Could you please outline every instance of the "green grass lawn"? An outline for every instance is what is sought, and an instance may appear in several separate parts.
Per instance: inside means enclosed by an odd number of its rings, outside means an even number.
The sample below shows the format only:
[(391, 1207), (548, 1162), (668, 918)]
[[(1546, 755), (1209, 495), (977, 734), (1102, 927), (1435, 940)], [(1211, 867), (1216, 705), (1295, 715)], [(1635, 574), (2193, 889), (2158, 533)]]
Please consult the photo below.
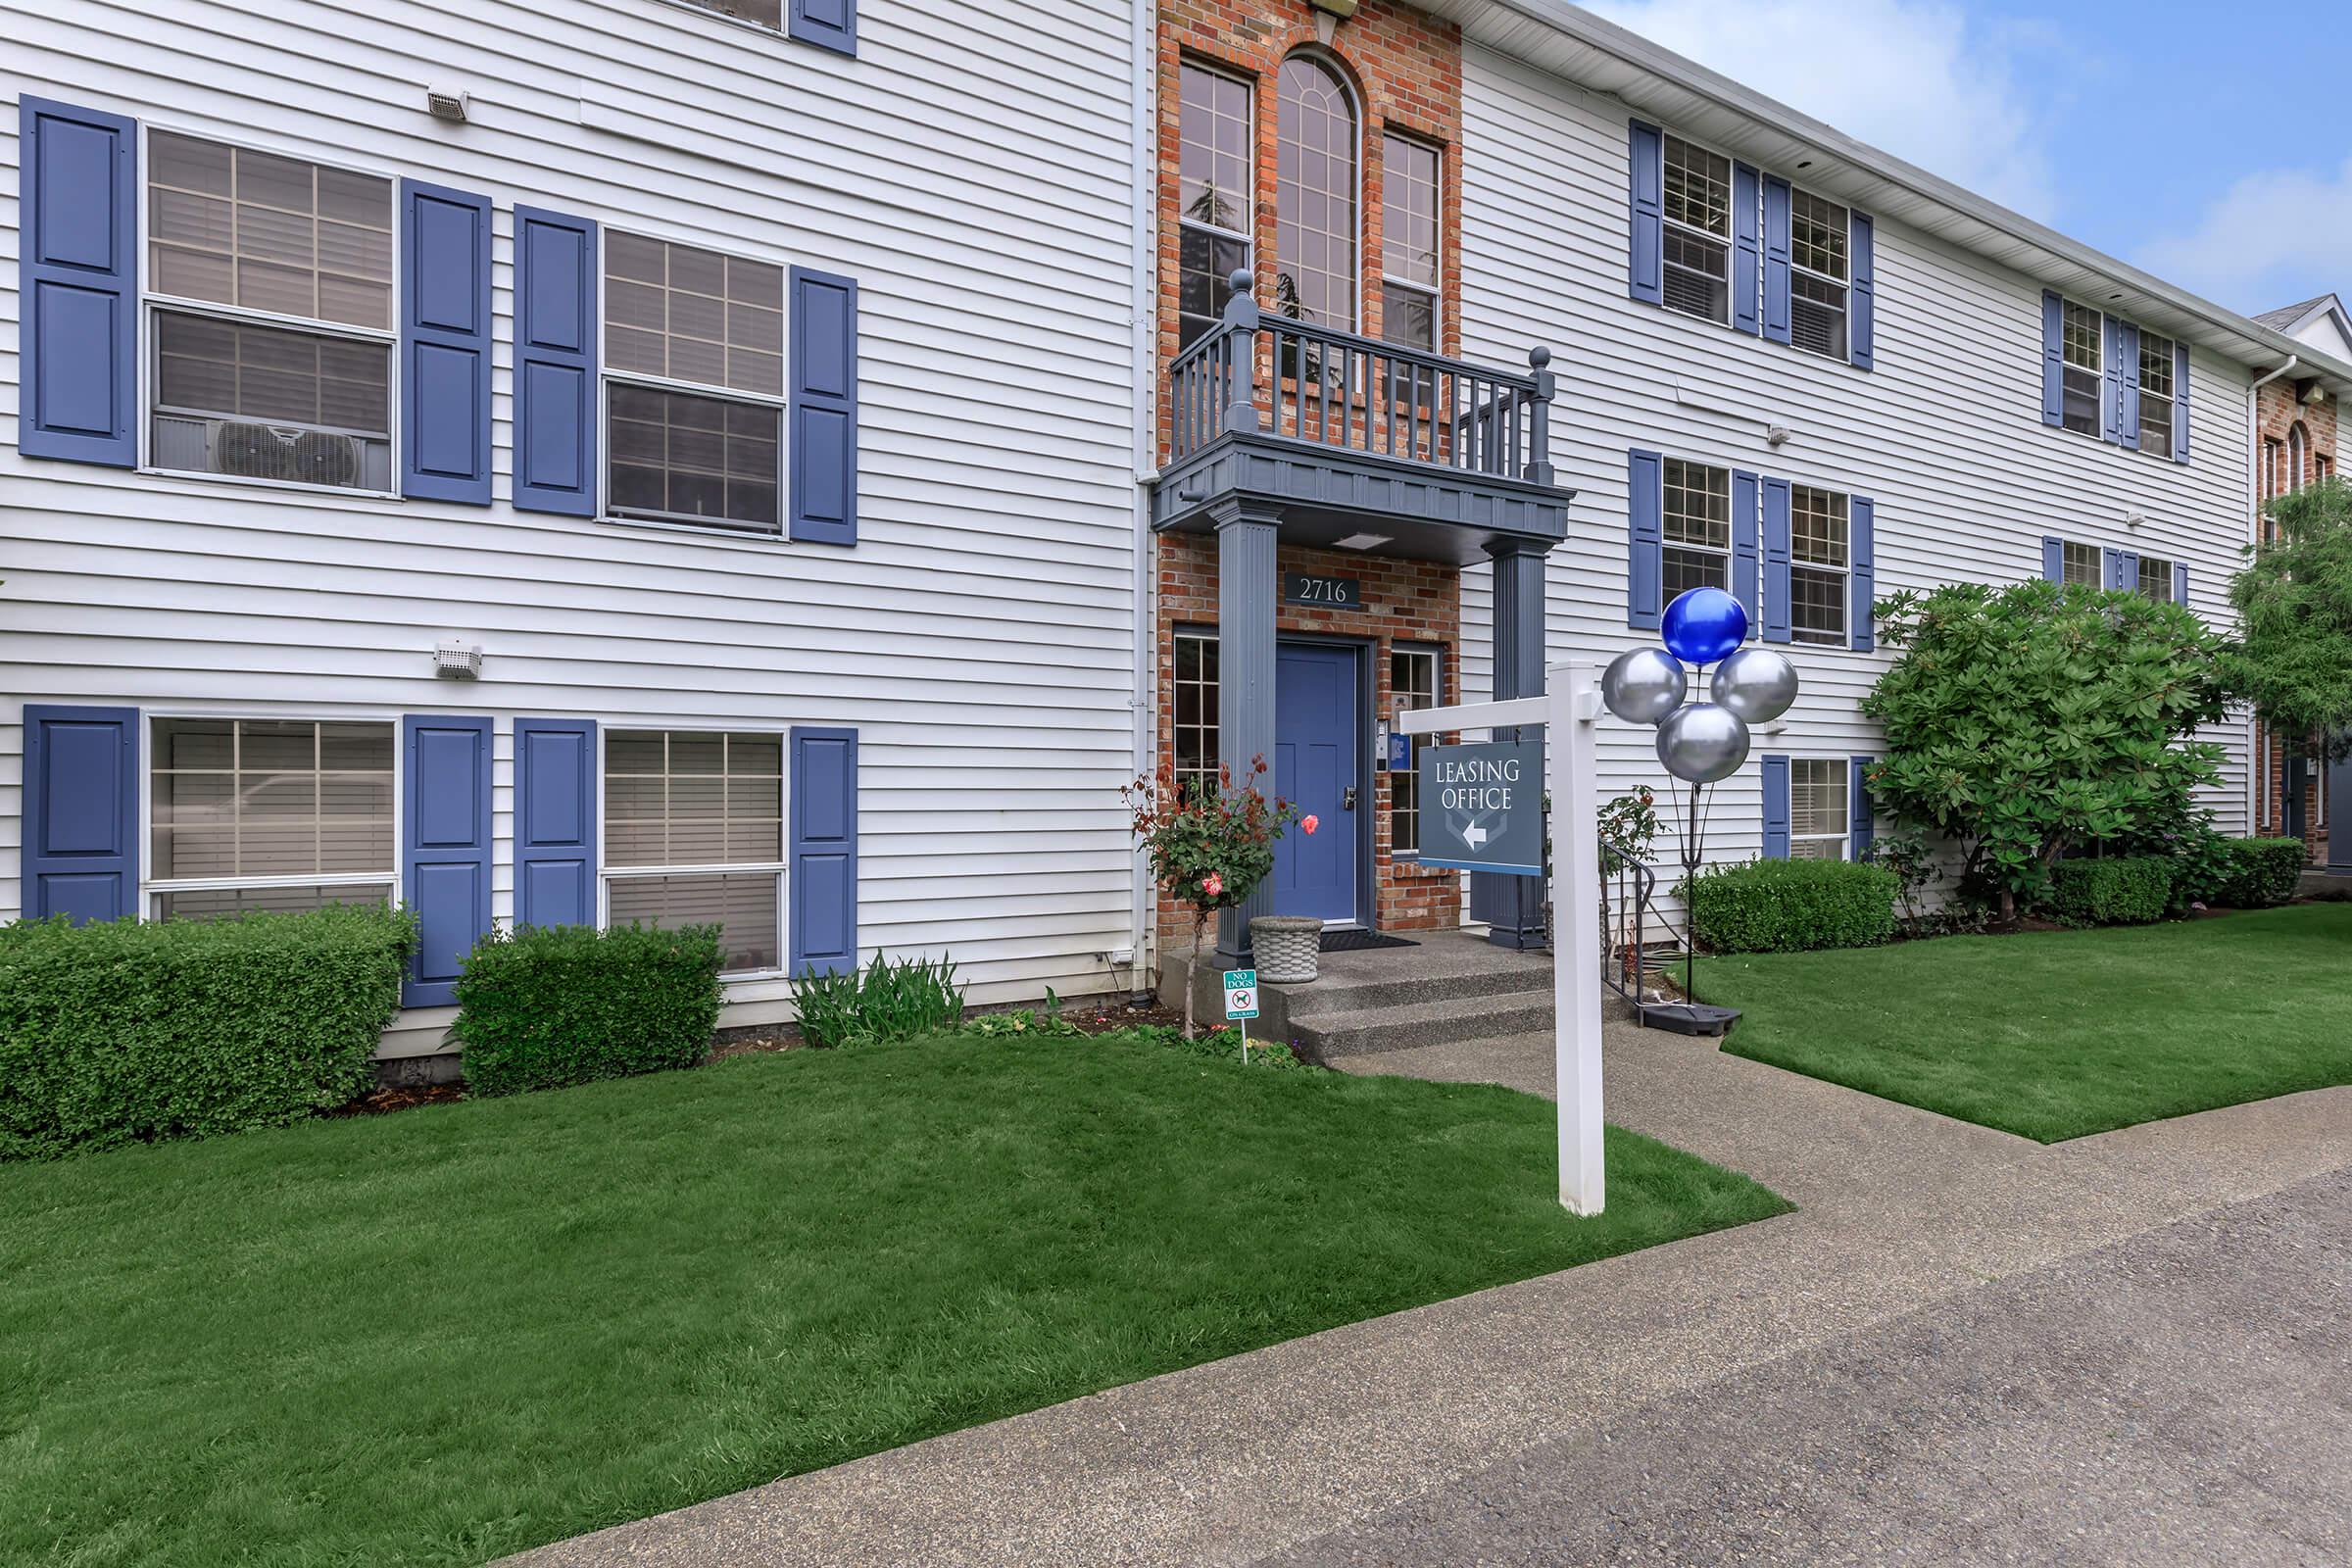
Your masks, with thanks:
[(1656, 1143), (1610, 1129), (1607, 1213), (1576, 1221), (1555, 1203), (1552, 1106), (1494, 1087), (1255, 1070), (1133, 1043), (956, 1041), (740, 1058), (697, 1071), (0, 1170), (0, 1561), (14, 1564), (469, 1562), (1313, 1331), (1786, 1210), (1761, 1187)]
[(1921, 941), (1875, 949), (1701, 958), (1696, 987), (1705, 1000), (1743, 1009), (1725, 1046), (1731, 1053), (2047, 1143), (2303, 1090), (2352, 1083), (2352, 905), (2313, 905), (2155, 926)]

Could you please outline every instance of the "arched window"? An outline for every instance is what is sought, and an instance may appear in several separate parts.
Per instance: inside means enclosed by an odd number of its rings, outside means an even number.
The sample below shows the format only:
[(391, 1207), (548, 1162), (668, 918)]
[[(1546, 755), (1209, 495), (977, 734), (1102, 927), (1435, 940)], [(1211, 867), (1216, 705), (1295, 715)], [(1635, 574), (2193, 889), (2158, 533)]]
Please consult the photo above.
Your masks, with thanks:
[(1348, 331), (1356, 327), (1358, 279), (1357, 118), (1348, 90), (1329, 67), (1310, 55), (1296, 55), (1283, 62), (1279, 79), (1276, 312)]
[(2294, 493), (2303, 488), (2306, 478), (2307, 434), (2304, 426), (2299, 420), (2290, 427), (2287, 443), (2287, 469), (2285, 487), (2286, 493)]

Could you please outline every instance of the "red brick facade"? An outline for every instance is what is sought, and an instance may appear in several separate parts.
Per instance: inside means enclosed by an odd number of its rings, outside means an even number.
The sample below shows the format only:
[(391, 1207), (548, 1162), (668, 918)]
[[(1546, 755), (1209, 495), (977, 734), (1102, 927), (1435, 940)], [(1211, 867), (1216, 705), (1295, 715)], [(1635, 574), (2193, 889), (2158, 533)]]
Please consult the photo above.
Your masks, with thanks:
[[(2341, 470), (2337, 466), (2338, 405), (2332, 398), (2309, 403), (2302, 401), (2303, 385), (2285, 378), (2264, 386), (2257, 392), (2257, 457), (2260, 493), (2265, 498), (2289, 492)], [(2258, 832), (2270, 836), (2285, 831), (2284, 777), (2288, 747), (2265, 725), (2258, 729), (2258, 743), (2264, 755), (2261, 766), (2262, 798), (2258, 804)], [(2303, 834), (2309, 858), (2317, 862), (2326, 857), (2325, 787), (2323, 778), (2308, 781)]]
[[(1394, 644), (1441, 649), (1441, 702), (1458, 693), (1459, 592), (1457, 568), (1441, 564), (1286, 547), (1278, 548), (1278, 570), (1333, 573), (1360, 579), (1364, 608), (1357, 611), (1287, 605), (1277, 607), (1277, 632), (1361, 640), (1370, 648), (1369, 668), (1376, 713), (1392, 712), (1389, 655)], [(1212, 537), (1187, 534), (1162, 538), (1158, 555), (1157, 722), (1163, 773), (1174, 751), (1174, 633), (1179, 626), (1213, 632), (1217, 618), (1216, 544)], [(1435, 929), (1460, 924), (1459, 873), (1421, 867), (1410, 858), (1398, 861), (1391, 856), (1391, 778), (1385, 771), (1373, 775), (1375, 917), (1380, 929)], [(1162, 900), (1160, 928), (1174, 937), (1190, 933), (1189, 915), (1182, 906)]]
[[(1461, 73), (1459, 33), (1454, 26), (1386, 0), (1365, 0), (1353, 17), (1339, 22), (1299, 0), (1162, 0), (1158, 21), (1158, 364), (1164, 366), (1178, 351), (1180, 260), (1181, 64), (1189, 59), (1252, 84), (1254, 191), (1251, 250), (1261, 302), (1272, 298), (1277, 254), (1278, 72), (1285, 57), (1306, 48), (1338, 68), (1352, 94), (1358, 119), (1357, 330), (1376, 338), (1382, 332), (1383, 134), (1398, 130), (1441, 149), (1439, 353), (1458, 352)], [(1280, 571), (1320, 571), (1361, 580), (1362, 610), (1278, 606), (1278, 634), (1314, 634), (1359, 640), (1370, 650), (1366, 662), (1377, 713), (1391, 712), (1390, 652), (1398, 643), (1439, 649), (1443, 701), (1459, 692), (1459, 573), (1454, 565), (1284, 546), (1277, 551)], [(1157, 735), (1163, 774), (1174, 755), (1174, 630), (1181, 626), (1213, 631), (1218, 616), (1214, 538), (1180, 534), (1158, 540)], [(1433, 929), (1460, 923), (1459, 875), (1391, 857), (1390, 776), (1373, 775), (1375, 921), (1383, 929)], [(1178, 906), (1161, 905), (1161, 928), (1175, 943), (1189, 939), (1190, 923)], [(1159, 436), (1163, 456), (1168, 438), (1164, 409)]]

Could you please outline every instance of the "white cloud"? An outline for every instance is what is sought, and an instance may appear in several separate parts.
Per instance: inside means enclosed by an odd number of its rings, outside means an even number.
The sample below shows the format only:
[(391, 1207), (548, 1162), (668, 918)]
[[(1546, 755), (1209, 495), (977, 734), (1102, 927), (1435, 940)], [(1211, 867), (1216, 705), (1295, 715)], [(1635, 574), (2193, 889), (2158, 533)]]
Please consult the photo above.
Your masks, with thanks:
[(2352, 276), (2324, 277), (2352, 266), (2352, 157), (2334, 172), (2269, 171), (2242, 177), (2207, 209), (2191, 231), (2150, 241), (2138, 259), (2147, 269), (2203, 295), (2247, 311), (2270, 309), (2352, 282)]
[(1600, 16), (1869, 143), (2036, 219), (2050, 221), (2060, 206), (2035, 99), (2018, 83), (2020, 55), (2049, 49), (2059, 41), (2054, 30), (2011, 24), (1980, 26), (1940, 0), (1766, 0), (1736, 6), (1720, 0), (1584, 0)]

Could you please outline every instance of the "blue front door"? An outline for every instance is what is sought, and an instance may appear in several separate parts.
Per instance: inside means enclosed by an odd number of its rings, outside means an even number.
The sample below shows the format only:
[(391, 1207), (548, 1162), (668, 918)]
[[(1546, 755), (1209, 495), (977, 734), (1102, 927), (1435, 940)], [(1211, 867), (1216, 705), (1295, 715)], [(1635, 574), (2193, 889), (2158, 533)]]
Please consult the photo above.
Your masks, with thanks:
[(1275, 793), (1318, 818), (1318, 831), (1310, 837), (1294, 823), (1277, 844), (1273, 882), (1273, 909), (1278, 914), (1317, 916), (1328, 921), (1352, 921), (1358, 917), (1358, 836), (1353, 806), (1358, 781), (1360, 713), (1357, 653), (1350, 648), (1284, 643), (1277, 653)]

